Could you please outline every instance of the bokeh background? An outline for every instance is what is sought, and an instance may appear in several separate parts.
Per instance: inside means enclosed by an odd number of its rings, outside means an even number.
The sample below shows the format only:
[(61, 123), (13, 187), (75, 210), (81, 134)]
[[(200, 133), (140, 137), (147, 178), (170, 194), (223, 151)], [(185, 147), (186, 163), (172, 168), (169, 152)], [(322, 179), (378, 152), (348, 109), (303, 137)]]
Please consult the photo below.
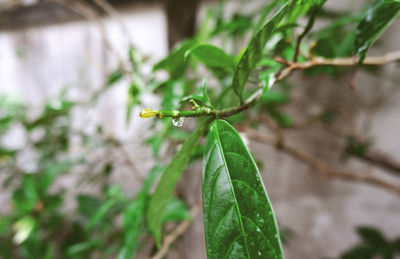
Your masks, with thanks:
[[(150, 120), (141, 119), (138, 115), (143, 108), (159, 107), (161, 99), (150, 93), (141, 96), (142, 103), (134, 106), (127, 123), (126, 108), (128, 100), (129, 78), (122, 78), (111, 87), (104, 89), (110, 74), (120, 65), (129, 66), (128, 49), (132, 44), (149, 62), (142, 66), (143, 73), (150, 73), (152, 64), (164, 57), (176, 42), (193, 35), (203, 20), (208, 9), (218, 8), (218, 1), (181, 0), (155, 1), (78, 1), (0, 0), (0, 95), (25, 105), (28, 118), (33, 121), (42, 114), (46, 104), (57, 108), (60, 96), (64, 93), (67, 99), (80, 103), (71, 110), (68, 124), (71, 132), (83, 133), (69, 136), (68, 157), (86, 157), (86, 164), (58, 177), (51, 186), (51, 192), (66, 191), (62, 209), (68, 217), (73, 218), (75, 209), (78, 205), (75, 197), (80, 194), (100, 195), (103, 182), (85, 179), (96, 176), (108, 164), (112, 162), (113, 172), (107, 179), (107, 183), (118, 185), (127, 198), (137, 194), (147, 173), (157, 161), (150, 147), (142, 142), (156, 133)], [(269, 134), (268, 128), (260, 127), (255, 135), (243, 130), (242, 134), (251, 150), (262, 165), (262, 175), (281, 228), (287, 232), (288, 242), (284, 247), (286, 258), (337, 258), (360, 240), (355, 229), (359, 226), (368, 226), (378, 229), (388, 240), (400, 237), (400, 205), (399, 194), (361, 182), (336, 179), (320, 175), (313, 169), (260, 139), (257, 134)], [(388, 169), (379, 164), (370, 163), (356, 157), (341, 159), (342, 151), (348, 143), (344, 135), (351, 134), (367, 141), (395, 164), (400, 165), (400, 76), (398, 64), (388, 64), (373, 72), (358, 70), (332, 77), (321, 75), (311, 77), (298, 72), (290, 79), (293, 101), (283, 109), (298, 121), (299, 127), (284, 129), (286, 141), (301, 150), (305, 151), (339, 170), (348, 170), (379, 177), (391, 183), (400, 185), (400, 172), (397, 168)], [(1, 133), (1, 148), (20, 151), (13, 164), (23, 171), (32, 172), (37, 168), (37, 148), (32, 145), (32, 139), (40, 139), (48, 132), (41, 128), (28, 132), (21, 123), (14, 123), (5, 131)], [(201, 211), (194, 218), (187, 230), (173, 245), (166, 258), (206, 258)], [(195, 162), (185, 172), (178, 186), (177, 195), (183, 199), (189, 208), (198, 203), (201, 191), (201, 165)], [(396, 20), (369, 53), (376, 55), (399, 49), (400, 23)], [(235, 0), (227, 2), (224, 11), (227, 16), (252, 10), (260, 5), (260, 1)], [(325, 9), (338, 13), (356, 11), (363, 5), (363, 1), (327, 1)], [(308, 125), (309, 119), (328, 107), (336, 114), (334, 123), (327, 125)], [(11, 187), (2, 187), (0, 193), (0, 213), (4, 215), (13, 210)], [(112, 140), (119, 145), (85, 146), (82, 134), (104, 140)], [(145, 247), (152, 241), (145, 239), (142, 252), (138, 253), (138, 258), (148, 258), (154, 246)], [(0, 177), (5, 182), (9, 172), (3, 168)], [(175, 149), (171, 149), (163, 159), (167, 163)], [(316, 24), (317, 28), (325, 25), (323, 21)], [(121, 218), (116, 218), (116, 225), (121, 224)], [(186, 126), (190, 128), (190, 118)], [(97, 253), (93, 258), (101, 258)]]

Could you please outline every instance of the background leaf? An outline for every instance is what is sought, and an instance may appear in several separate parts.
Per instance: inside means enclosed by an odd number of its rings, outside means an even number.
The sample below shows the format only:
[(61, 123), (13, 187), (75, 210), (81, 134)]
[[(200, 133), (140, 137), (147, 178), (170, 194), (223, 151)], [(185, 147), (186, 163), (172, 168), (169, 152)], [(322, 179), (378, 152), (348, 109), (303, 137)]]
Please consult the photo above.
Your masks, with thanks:
[(185, 142), (181, 148), (176, 154), (165, 170), (150, 201), (149, 207), (147, 213), (147, 217), (148, 227), (155, 237), (157, 245), (160, 246), (161, 242), (161, 232), (163, 216), (166, 208), (171, 198), (174, 189), (181, 176), (181, 175), (189, 160), (190, 156), (198, 141), (205, 131), (211, 120), (206, 120), (201, 123), (196, 130)]
[(233, 57), (227, 54), (221, 49), (215, 46), (208, 44), (199, 44), (188, 50), (185, 56), (192, 55), (204, 64), (209, 67), (225, 68), (225, 69), (233, 71), (235, 65)]
[(113, 85), (119, 81), (121, 78), (122, 80), (123, 75), (124, 75), (122, 70), (120, 69), (118, 69), (116, 70), (110, 74), (107, 82), (107, 86), (109, 87)]
[(296, 6), (296, 1), (291, 0), (268, 22), (254, 35), (250, 41), (246, 50), (240, 60), (237, 66), (235, 71), (232, 85), (234, 90), (238, 97), (242, 100), (242, 96), (245, 84), (249, 76), (251, 71), (255, 68), (258, 62), (261, 58), (264, 47), (277, 28), (282, 19)]
[(358, 26), (356, 33), (355, 46), (357, 53), (360, 57), (360, 65), (364, 59), (369, 48), (374, 42), (393, 21), (400, 9), (400, 2), (392, 0), (380, 0), (369, 8), (365, 16), (361, 21)]
[(203, 163), (203, 178), (202, 185), (205, 234), (208, 258), (283, 258), (278, 229), (272, 208), (259, 173), (255, 163), (245, 146), (240, 136), (229, 123), (222, 120), (217, 120), (212, 123), (207, 139)]

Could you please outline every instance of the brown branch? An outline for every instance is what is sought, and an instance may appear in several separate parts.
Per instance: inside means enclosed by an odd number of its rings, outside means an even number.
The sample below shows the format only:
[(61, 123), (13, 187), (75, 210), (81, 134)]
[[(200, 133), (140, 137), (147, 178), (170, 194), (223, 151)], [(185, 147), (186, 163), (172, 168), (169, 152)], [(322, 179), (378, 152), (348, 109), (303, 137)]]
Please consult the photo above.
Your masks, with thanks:
[[(161, 259), (167, 254), (172, 243), (176, 241), (180, 236), (184, 234), (186, 230), (189, 226), (192, 221), (192, 220), (186, 220), (182, 222), (173, 230), (173, 231), (164, 238), (164, 241), (161, 248), (152, 258), (153, 259)], [(201, 209), (201, 201), (199, 201), (191, 208), (190, 213), (190, 214), (193, 220), (194, 219), (200, 211)]]
[[(279, 150), (280, 150), (286, 153), (298, 161), (304, 163), (313, 168), (321, 175), (326, 177), (340, 179), (348, 181), (362, 182), (378, 187), (385, 189), (394, 193), (400, 196), (400, 186), (391, 183), (383, 180), (377, 177), (368, 175), (363, 175), (348, 171), (344, 171), (336, 170), (331, 168), (324, 162), (316, 158), (309, 154), (290, 146), (283, 142), (279, 145)], [(251, 129), (246, 129), (246, 134), (248, 137), (264, 143), (276, 146), (277, 138), (270, 136), (265, 135)]]
[[(337, 66), (354, 66), (358, 65), (359, 59), (358, 57), (340, 58), (331, 59), (327, 59), (320, 57), (313, 57), (311, 60), (304, 62), (299, 63), (295, 62), (283, 61), (282, 58), (275, 58), (274, 61), (287, 65), (287, 67), (281, 70), (276, 76), (276, 80), (278, 81), (283, 79), (290, 75), (294, 70), (302, 70), (316, 66), (324, 66), (328, 65)], [(396, 51), (385, 54), (381, 56), (376, 56), (366, 57), (363, 62), (363, 64), (368, 65), (381, 65), (393, 62), (400, 60), (400, 51)]]

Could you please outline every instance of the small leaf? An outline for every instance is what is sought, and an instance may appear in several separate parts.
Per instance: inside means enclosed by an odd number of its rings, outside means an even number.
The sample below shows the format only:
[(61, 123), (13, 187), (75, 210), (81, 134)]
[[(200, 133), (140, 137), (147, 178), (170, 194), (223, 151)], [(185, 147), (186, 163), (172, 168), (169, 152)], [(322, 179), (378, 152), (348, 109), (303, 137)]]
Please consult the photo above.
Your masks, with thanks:
[(201, 123), (196, 130), (186, 141), (181, 148), (176, 154), (165, 170), (161, 178), (151, 199), (147, 213), (147, 217), (148, 227), (155, 237), (157, 245), (160, 246), (161, 242), (161, 232), (163, 216), (166, 208), (171, 198), (174, 189), (181, 176), (181, 175), (189, 160), (190, 156), (198, 141), (205, 131), (211, 120), (206, 120)]
[(13, 226), (13, 228), (15, 232), (15, 234), (13, 238), (13, 242), (18, 245), (22, 243), (27, 239), (34, 229), (35, 225), (35, 219), (30, 216), (25, 216), (16, 222)]
[(283, 255), (279, 235), (278, 229), (272, 208), (256, 165), (253, 159), (244, 144), (240, 136), (230, 124), (222, 120), (212, 122), (207, 138), (202, 171), (202, 193), (204, 214), (205, 236), (208, 258), (271, 258), (282, 259)]
[(278, 28), (279, 24), (283, 19), (296, 5), (297, 1), (293, 0), (289, 0), (284, 6), (272, 19), (268, 22), (254, 35), (250, 41), (246, 50), (240, 60), (235, 70), (232, 84), (235, 92), (240, 99), (243, 100), (243, 94), (244, 86), (249, 76), (251, 71), (255, 68), (258, 62), (262, 56), (262, 52), (267, 42)]
[(376, 247), (378, 246), (387, 245), (388, 243), (387, 241), (380, 231), (374, 228), (370, 227), (359, 227), (358, 226), (357, 231), (360, 236), (364, 241), (366, 243)]
[(96, 212), (101, 205), (101, 200), (95, 196), (82, 194), (77, 197), (78, 209), (78, 210), (80, 214), (88, 219), (92, 217)]
[(394, 20), (400, 9), (400, 2), (392, 0), (380, 0), (373, 5), (368, 9), (366, 14), (359, 24), (357, 28), (355, 42), (355, 48), (360, 58), (359, 62), (361, 65), (363, 61), (369, 48), (380, 36), (383, 32)]
[(172, 198), (169, 203), (165, 210), (165, 211), (163, 219), (163, 223), (173, 221), (177, 222), (185, 220), (191, 219), (191, 217), (187, 207), (185, 203), (181, 200), (176, 198)]
[(159, 166), (154, 166), (150, 171), (143, 184), (140, 192), (137, 196), (136, 200), (129, 204), (124, 213), (124, 217), (122, 226), (124, 231), (123, 244), (121, 249), (118, 255), (118, 259), (127, 259), (134, 258), (138, 245), (138, 240), (140, 235), (144, 228), (143, 224), (145, 211), (145, 205), (147, 201), (149, 195), (149, 191), (155, 179), (160, 173), (162, 168)]
[(140, 93), (140, 89), (135, 82), (132, 82), (129, 88), (128, 93), (128, 97), (126, 111), (126, 120), (129, 125), (131, 114), (131, 112), (134, 105), (140, 103), (139, 97)]
[(133, 258), (137, 248), (138, 239), (142, 228), (141, 224), (143, 217), (144, 204), (145, 200), (139, 199), (130, 204), (125, 210), (124, 215), (123, 223), (124, 237), (124, 242), (121, 250), (118, 255), (118, 259), (128, 259)]
[(267, 104), (275, 104), (273, 105), (281, 104), (285, 104), (289, 101), (289, 97), (285, 94), (280, 92), (271, 92), (273, 91), (265, 93), (262, 95), (261, 95), (260, 99)]
[(156, 64), (154, 65), (153, 70), (156, 71), (162, 69), (166, 69), (169, 73), (171, 78), (177, 78), (183, 75), (186, 71), (188, 61), (189, 60), (185, 59), (185, 54), (188, 49), (192, 47), (194, 42), (192, 40), (188, 40), (183, 42), (178, 46), (165, 58)]
[(87, 226), (87, 229), (90, 230), (106, 216), (109, 211), (115, 204), (116, 203), (115, 200), (111, 199), (112, 200), (109, 200), (105, 203), (101, 205), (101, 206), (96, 212), (90, 220)]
[(373, 259), (374, 257), (377, 253), (376, 249), (373, 248), (368, 246), (360, 245), (359, 245), (344, 253), (341, 257), (341, 259)]
[(181, 103), (189, 101), (192, 99), (193, 100), (199, 104), (203, 106), (206, 106), (210, 108), (214, 108), (213, 107), (211, 103), (207, 92), (207, 81), (205, 78), (202, 85), (194, 94), (186, 96), (182, 98)]
[(111, 86), (117, 82), (121, 79), (122, 79), (123, 75), (124, 75), (122, 70), (120, 69), (118, 69), (116, 70), (110, 74), (108, 79), (107, 84), (108, 87)]
[(393, 249), (399, 253), (400, 253), (400, 237), (399, 237), (393, 241), (392, 244)]
[(199, 44), (190, 49), (186, 52), (185, 56), (192, 55), (208, 67), (215, 68), (224, 68), (228, 70), (234, 70), (234, 66), (235, 66), (233, 57), (227, 54), (221, 49), (215, 46), (207, 44)]

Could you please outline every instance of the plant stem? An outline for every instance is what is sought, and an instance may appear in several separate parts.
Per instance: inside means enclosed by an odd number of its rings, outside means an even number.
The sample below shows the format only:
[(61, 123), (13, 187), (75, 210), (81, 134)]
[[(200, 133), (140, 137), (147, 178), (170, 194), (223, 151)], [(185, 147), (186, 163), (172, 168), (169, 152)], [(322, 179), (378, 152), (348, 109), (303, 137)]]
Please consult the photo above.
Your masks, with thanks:
[[(247, 109), (256, 102), (263, 92), (262, 87), (256, 91), (245, 101), (239, 106), (219, 110), (215, 110), (205, 107), (201, 107), (198, 109), (190, 111), (164, 110), (154, 111), (151, 110), (152, 114), (151, 116), (146, 116), (141, 113), (141, 117), (146, 118), (156, 116), (159, 118), (170, 117), (178, 118), (179, 117), (212, 117), (219, 118), (232, 116)], [(358, 65), (358, 57), (327, 59), (320, 57), (316, 57), (304, 62), (292, 62), (280, 59), (279, 57), (274, 60), (287, 66), (275, 75), (275, 80), (280, 81), (287, 77), (295, 70), (303, 70), (311, 67), (328, 65), (337, 66), (354, 66)], [(365, 57), (363, 64), (368, 65), (382, 65), (400, 60), (400, 51), (396, 51), (381, 56), (371, 57)]]

